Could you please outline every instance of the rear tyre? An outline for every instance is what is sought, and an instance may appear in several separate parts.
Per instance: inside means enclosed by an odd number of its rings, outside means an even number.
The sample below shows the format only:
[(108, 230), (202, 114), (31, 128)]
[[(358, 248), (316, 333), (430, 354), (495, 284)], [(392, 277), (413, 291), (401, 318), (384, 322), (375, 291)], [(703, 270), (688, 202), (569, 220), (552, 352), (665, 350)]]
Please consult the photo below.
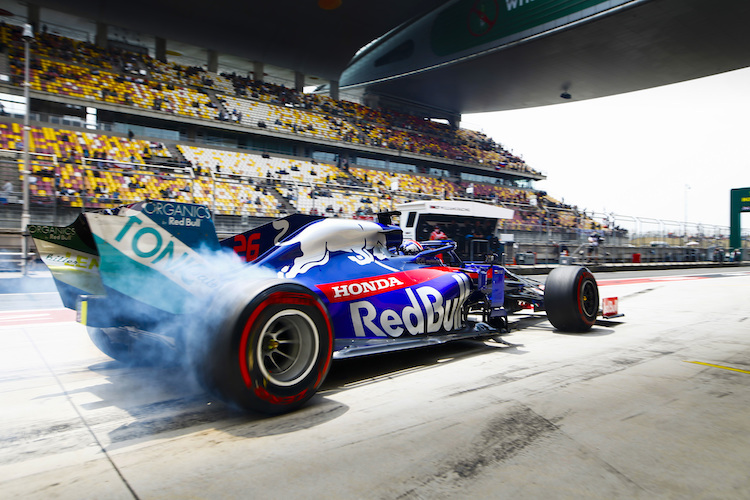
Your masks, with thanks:
[(589, 270), (583, 267), (566, 266), (554, 269), (549, 275), (545, 284), (544, 295), (545, 308), (549, 321), (556, 329), (566, 332), (584, 332), (590, 329), (596, 320), (599, 304), (599, 294), (596, 280)]
[(294, 410), (310, 399), (321, 385), (330, 367), (333, 345), (333, 333), (325, 308), (316, 295), (300, 285), (285, 282), (262, 291), (248, 302), (239, 294), (229, 298), (230, 304), (217, 303), (217, 314), (221, 315), (213, 332), (206, 340), (207, 348), (201, 361), (203, 380), (209, 389), (226, 402), (244, 409), (275, 414)]

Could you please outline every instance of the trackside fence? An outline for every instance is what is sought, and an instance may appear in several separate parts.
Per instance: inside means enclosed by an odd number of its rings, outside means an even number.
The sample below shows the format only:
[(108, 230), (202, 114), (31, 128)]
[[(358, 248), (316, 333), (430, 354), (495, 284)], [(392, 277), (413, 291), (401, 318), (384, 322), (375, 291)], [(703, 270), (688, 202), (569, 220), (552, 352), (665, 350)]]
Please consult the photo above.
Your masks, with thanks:
[[(375, 218), (376, 212), (391, 210), (396, 204), (433, 196), (360, 185), (354, 182), (308, 183), (203, 171), (199, 176), (192, 168), (177, 163), (158, 165), (85, 158), (70, 160), (48, 155), (30, 154), (29, 205), (31, 223), (62, 226), (71, 223), (83, 211), (111, 208), (149, 198), (204, 204), (212, 209), (219, 235), (233, 234), (261, 224), (273, 218), (296, 212), (313, 213), (334, 217)], [(581, 212), (569, 207), (522, 205), (466, 198), (501, 205), (516, 211), (514, 219), (500, 222), (497, 236), (502, 246), (493, 250), (504, 254), (507, 264), (614, 262), (687, 262), (746, 259), (750, 254), (750, 229), (742, 232), (742, 246), (746, 256), (728, 253), (729, 227), (725, 226), (637, 217), (611, 213)], [(0, 252), (6, 252), (0, 268), (15, 268), (20, 260), (23, 160), (21, 151), (0, 150)]]

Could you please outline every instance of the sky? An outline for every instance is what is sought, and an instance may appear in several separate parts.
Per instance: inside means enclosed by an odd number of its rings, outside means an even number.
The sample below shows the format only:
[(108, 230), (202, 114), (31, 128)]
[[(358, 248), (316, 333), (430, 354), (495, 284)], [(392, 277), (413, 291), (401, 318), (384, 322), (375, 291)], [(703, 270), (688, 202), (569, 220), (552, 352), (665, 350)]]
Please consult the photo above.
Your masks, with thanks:
[[(561, 104), (520, 110), (464, 115), (460, 125), (465, 128), (482, 131), (548, 177), (534, 186), (565, 203), (590, 211), (708, 225), (729, 226), (730, 189), (750, 186), (750, 68), (691, 81), (609, 97), (576, 102), (574, 91), (572, 100)], [(742, 220), (743, 229), (750, 227), (750, 218), (745, 215)]]

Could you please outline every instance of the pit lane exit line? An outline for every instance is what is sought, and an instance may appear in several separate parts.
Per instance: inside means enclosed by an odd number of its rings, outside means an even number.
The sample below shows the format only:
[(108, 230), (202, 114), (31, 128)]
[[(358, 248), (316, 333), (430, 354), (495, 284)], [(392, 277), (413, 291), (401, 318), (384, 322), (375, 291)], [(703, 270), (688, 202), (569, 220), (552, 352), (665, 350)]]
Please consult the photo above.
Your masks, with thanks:
[(703, 362), (697, 361), (685, 360), (685, 362), (701, 365), (717, 368), (748, 374), (750, 374), (750, 370), (744, 370), (736, 368), (719, 365)]

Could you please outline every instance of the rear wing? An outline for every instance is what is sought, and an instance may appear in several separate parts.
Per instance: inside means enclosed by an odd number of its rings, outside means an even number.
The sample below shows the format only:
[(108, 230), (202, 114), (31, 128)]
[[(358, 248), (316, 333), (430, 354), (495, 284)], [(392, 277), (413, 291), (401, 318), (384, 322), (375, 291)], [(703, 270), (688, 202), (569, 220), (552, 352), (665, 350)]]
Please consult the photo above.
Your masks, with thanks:
[(325, 217), (301, 214), (293, 214), (288, 216), (262, 225), (237, 235), (221, 240), (220, 245), (224, 248), (230, 249), (246, 262), (252, 262), (282, 241), (286, 240), (295, 235), (298, 231), (312, 222)]
[(219, 286), (210, 263), (206, 258), (206, 254), (221, 251), (210, 211), (202, 205), (160, 201), (146, 201), (109, 210), (82, 214), (71, 225), (64, 227), (29, 225), (29, 231), (34, 240), (40, 258), (50, 270), (65, 307), (75, 308), (79, 296), (106, 295), (115, 298), (129, 298), (170, 313), (183, 313), (189, 308), (193, 298), (203, 296)]
[(48, 268), (52, 275), (63, 304), (67, 308), (75, 309), (77, 297), (81, 295), (100, 295), (105, 293), (99, 272), (100, 260), (92, 234), (85, 217), (82, 213), (71, 225), (63, 227), (35, 225), (29, 225), (28, 230), (34, 241), (38, 256)]

